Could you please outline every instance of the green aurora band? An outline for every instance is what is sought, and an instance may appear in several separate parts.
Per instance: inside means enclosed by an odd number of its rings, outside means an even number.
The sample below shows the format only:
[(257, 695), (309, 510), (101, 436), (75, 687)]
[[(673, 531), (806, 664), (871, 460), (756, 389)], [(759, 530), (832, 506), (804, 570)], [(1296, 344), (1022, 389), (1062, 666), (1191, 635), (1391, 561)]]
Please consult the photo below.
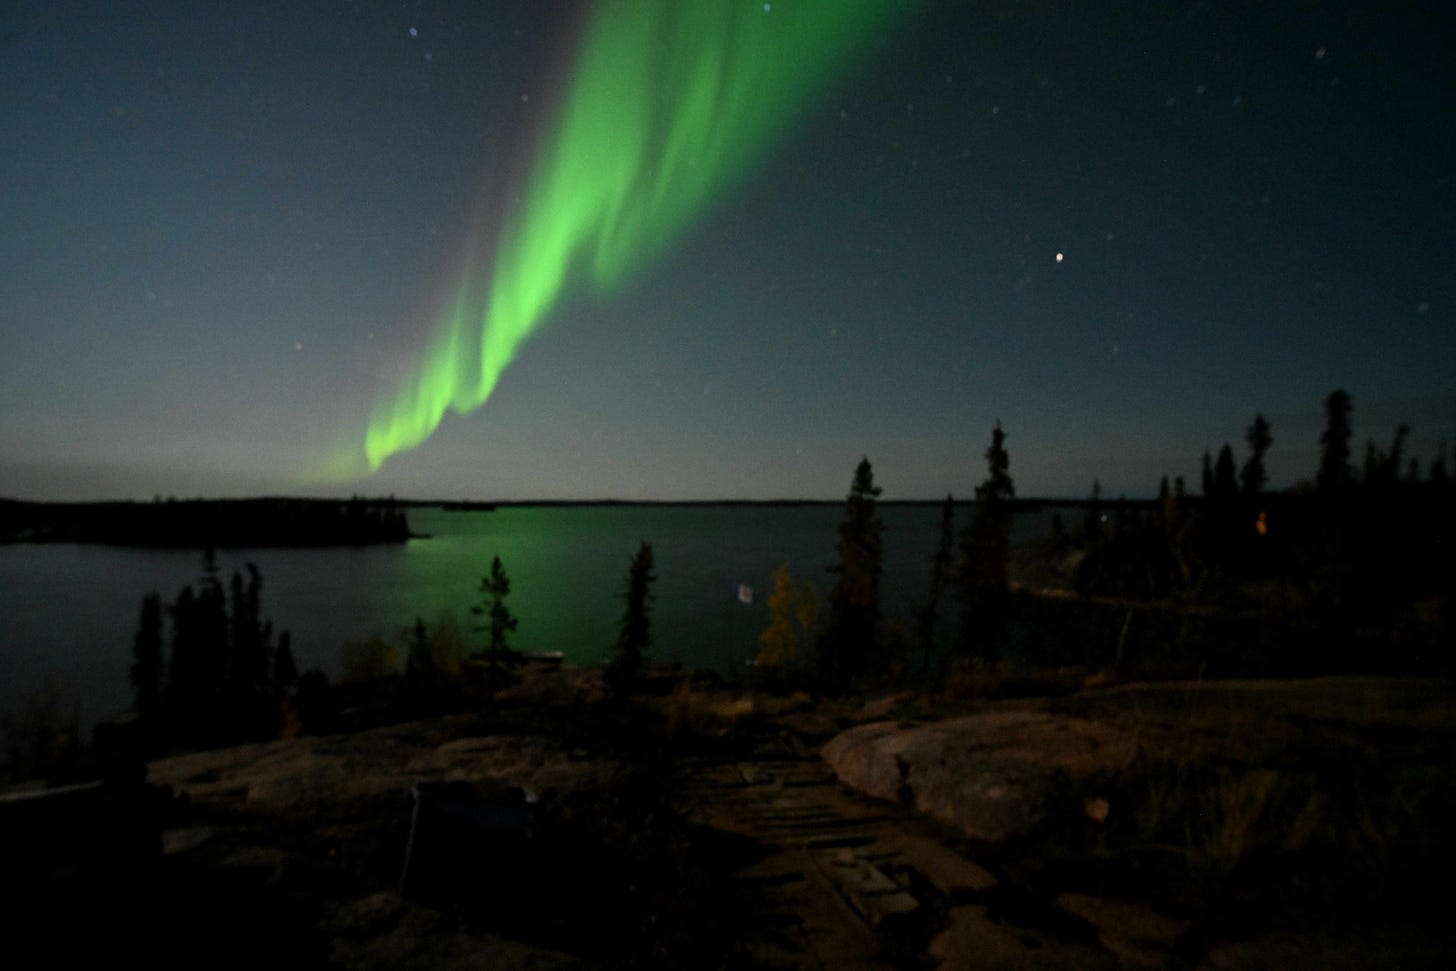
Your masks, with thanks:
[[(364, 435), (363, 457), (372, 472), (391, 456), (419, 445), (433, 433), (449, 408), (465, 414), (483, 405), (526, 338), (541, 325), (568, 285), (581, 282), (603, 292), (661, 252), (694, 218), (737, 182), (829, 81), (847, 69), (912, 6), (902, 0), (780, 0), (770, 4), (740, 0), (608, 0), (592, 9), (554, 128), (541, 146), (514, 220), (504, 227), (484, 295), (463, 280), (416, 367), (391, 395), (377, 401)], [(358, 438), (329, 460), (331, 477), (347, 478), (360, 472)]]

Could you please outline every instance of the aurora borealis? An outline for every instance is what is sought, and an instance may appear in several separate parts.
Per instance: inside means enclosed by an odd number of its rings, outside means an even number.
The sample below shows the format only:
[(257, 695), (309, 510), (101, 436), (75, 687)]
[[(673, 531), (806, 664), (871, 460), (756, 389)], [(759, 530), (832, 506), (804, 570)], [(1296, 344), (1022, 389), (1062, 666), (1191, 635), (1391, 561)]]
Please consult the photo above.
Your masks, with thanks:
[(1407, 453), (1428, 463), (1442, 439), (1456, 451), (1455, 91), (1440, 10), (1427, 3), (1044, 2), (571, 2), (424, 0), (98, 4), (76, 0), (18, 0), (0, 13), (0, 417), (0, 497), (65, 499), (351, 492), (437, 498), (832, 498), (842, 496), (857, 460), (869, 455), (888, 499), (967, 495), (982, 476), (990, 427), (1003, 421), (1019, 495), (1152, 494), (1162, 474), (1197, 480), (1200, 454), (1240, 440), (1256, 410), (1272, 423), (1271, 485), (1284, 488), (1314, 474), (1323, 396), (1341, 386), (1354, 398), (1356, 450), (1411, 424)]
[[(483, 303), (465, 284), (433, 336), (417, 371), (374, 411), (363, 445), (369, 469), (430, 436), (449, 407), (466, 414), (486, 402), (520, 345), (545, 318), (575, 274), (600, 291), (669, 245), (691, 218), (732, 185), (812, 93), (819, 91), (867, 40), (888, 27), (897, 4), (884, 0), (803, 0), (779, 5), (670, 0), (599, 4), (585, 30), (556, 125), (533, 168), (520, 212), (502, 236)], [(357, 473), (344, 454), (344, 476)]]

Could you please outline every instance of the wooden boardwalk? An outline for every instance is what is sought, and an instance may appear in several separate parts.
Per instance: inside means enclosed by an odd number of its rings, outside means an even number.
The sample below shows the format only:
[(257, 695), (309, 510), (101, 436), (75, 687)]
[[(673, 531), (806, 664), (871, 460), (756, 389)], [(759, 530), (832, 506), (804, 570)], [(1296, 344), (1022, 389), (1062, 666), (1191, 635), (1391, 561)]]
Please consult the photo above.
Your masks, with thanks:
[(736, 874), (764, 903), (765, 911), (745, 929), (744, 946), (756, 966), (801, 969), (839, 969), (1114, 966), (1111, 956), (1074, 928), (1071, 940), (1006, 922), (992, 911), (1000, 882), (992, 872), (939, 839), (927, 822), (899, 807), (866, 799), (839, 784), (831, 769), (815, 755), (692, 766), (680, 781), (677, 798), (684, 812), (696, 823), (754, 839), (767, 853)]

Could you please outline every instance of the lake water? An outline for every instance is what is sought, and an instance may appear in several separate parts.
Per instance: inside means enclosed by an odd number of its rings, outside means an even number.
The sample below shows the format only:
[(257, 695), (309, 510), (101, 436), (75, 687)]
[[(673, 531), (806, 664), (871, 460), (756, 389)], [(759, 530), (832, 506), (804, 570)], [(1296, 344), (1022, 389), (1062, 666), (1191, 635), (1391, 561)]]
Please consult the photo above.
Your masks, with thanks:
[[(786, 563), (797, 580), (811, 582), (822, 596), (828, 588), (841, 506), (608, 506), (604, 507), (508, 507), (489, 512), (451, 512), (428, 507), (409, 511), (412, 530), (430, 535), (401, 545), (357, 548), (221, 550), (217, 559), (225, 575), (251, 561), (261, 570), (263, 615), (291, 633), (299, 667), (338, 672), (341, 645), (379, 634), (398, 641), (417, 616), (430, 622), (448, 614), (469, 625), (468, 607), (480, 601), (479, 586), (493, 556), (500, 555), (513, 585), (507, 603), (520, 622), (511, 645), (526, 651), (561, 650), (573, 664), (603, 660), (616, 636), (629, 560), (643, 539), (653, 544), (657, 578), (652, 617), (653, 659), (722, 669), (746, 659), (766, 621), (772, 573)], [(141, 598), (155, 591), (168, 603), (201, 573), (199, 552), (65, 544), (0, 546), (0, 711), (47, 685), (60, 686), (79, 704), (84, 722), (123, 708), (130, 702), (128, 671)], [(886, 506), (882, 607), (889, 616), (909, 617), (926, 594), (941, 512), (937, 506)], [(1013, 538), (1020, 541), (1046, 532), (1051, 514), (1018, 515)], [(740, 583), (753, 589), (751, 605), (738, 600)], [(957, 529), (965, 523), (969, 508), (957, 507)]]

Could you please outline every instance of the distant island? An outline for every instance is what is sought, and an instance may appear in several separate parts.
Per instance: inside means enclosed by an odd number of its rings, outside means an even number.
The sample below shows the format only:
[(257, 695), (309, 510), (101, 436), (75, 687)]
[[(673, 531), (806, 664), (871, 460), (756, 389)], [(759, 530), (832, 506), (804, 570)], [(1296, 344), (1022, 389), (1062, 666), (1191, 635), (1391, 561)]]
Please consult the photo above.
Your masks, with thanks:
[(357, 496), (347, 500), (286, 498), (157, 500), (145, 502), (56, 503), (0, 500), (0, 543), (83, 543), (162, 548), (351, 546), (404, 542), (412, 537), (402, 503), (389, 499), (365, 499)]

